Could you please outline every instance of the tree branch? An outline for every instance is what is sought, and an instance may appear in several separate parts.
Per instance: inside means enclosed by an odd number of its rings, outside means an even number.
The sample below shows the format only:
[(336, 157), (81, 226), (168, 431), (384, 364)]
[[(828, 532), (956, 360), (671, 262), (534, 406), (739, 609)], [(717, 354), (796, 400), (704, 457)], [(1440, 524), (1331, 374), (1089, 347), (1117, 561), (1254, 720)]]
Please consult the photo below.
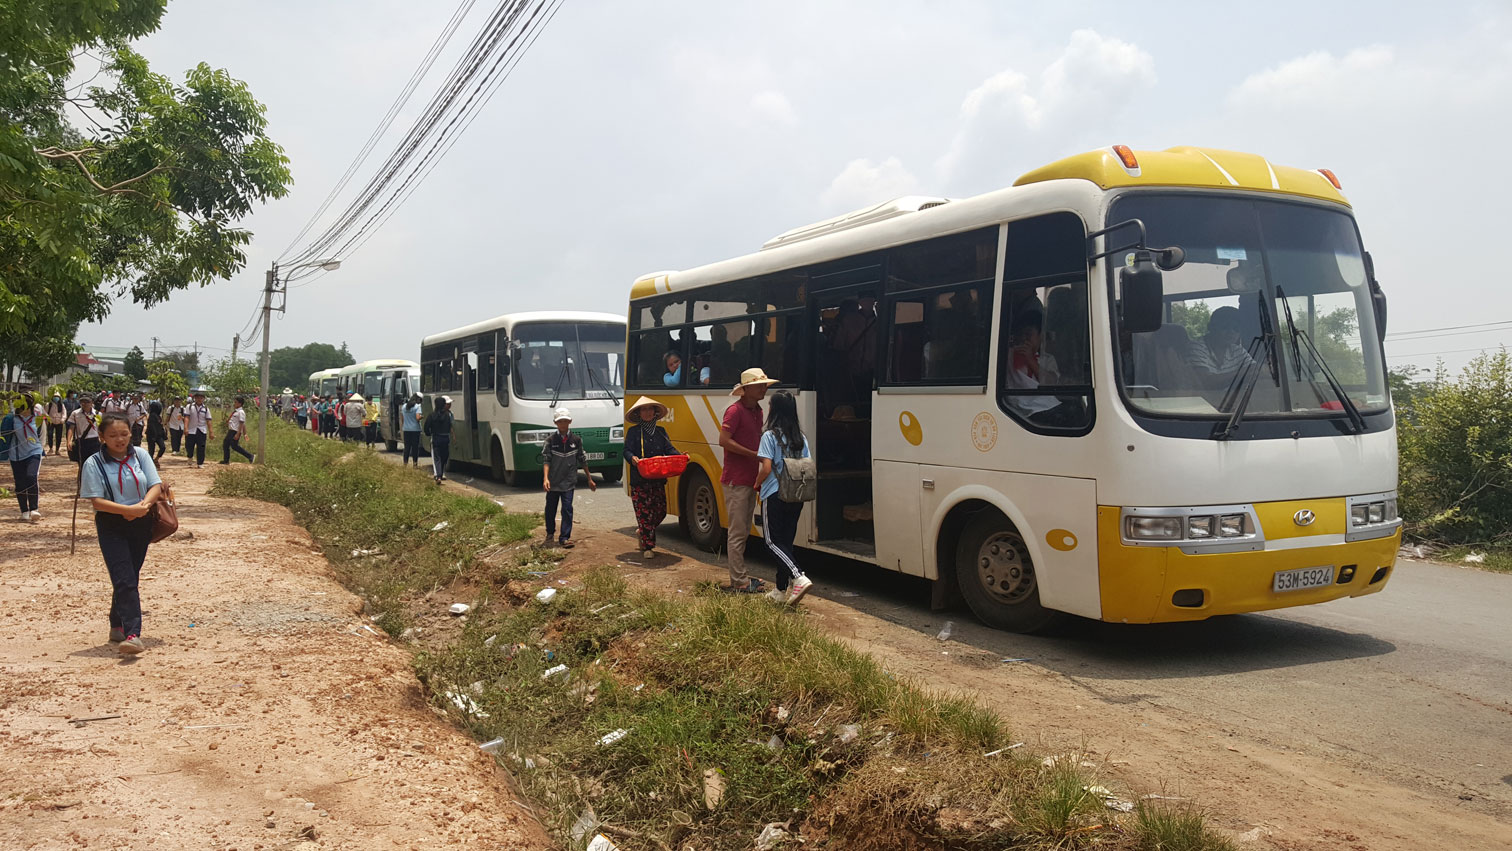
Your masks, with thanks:
[(114, 184), (108, 187), (99, 183), (83, 161), (82, 155), (96, 152), (92, 147), (75, 151), (70, 151), (53, 147), (42, 149), (34, 149), (35, 153), (42, 157), (55, 160), (72, 159), (89, 182), (102, 193), (111, 194), (131, 193), (152, 200), (142, 193), (125, 187), (144, 179), (156, 173), (168, 170), (169, 166), (161, 165), (155, 166), (142, 174)]

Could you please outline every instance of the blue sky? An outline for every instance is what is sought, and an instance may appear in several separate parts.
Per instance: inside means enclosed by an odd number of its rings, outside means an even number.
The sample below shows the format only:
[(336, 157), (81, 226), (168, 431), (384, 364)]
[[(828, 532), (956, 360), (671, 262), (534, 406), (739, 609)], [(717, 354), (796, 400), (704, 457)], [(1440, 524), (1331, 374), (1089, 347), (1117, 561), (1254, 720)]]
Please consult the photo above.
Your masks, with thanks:
[[(1501, 186), (1512, 116), (1512, 10), (1504, 3), (1437, 3), (1430, 7), (1357, 2), (1237, 4), (1192, 3), (844, 2), (734, 4), (568, 0), (549, 28), (448, 157), (380, 232), (337, 271), (291, 291), (288, 315), (274, 318), (273, 346), (347, 341), (358, 358), (414, 355), (423, 336), (508, 311), (557, 307), (621, 310), (632, 279), (649, 270), (684, 268), (753, 250), (777, 232), (904, 193), (969, 196), (1010, 184), (1018, 174), (1068, 154), (1116, 143), (1155, 149), (1187, 144), (1250, 151), (1287, 165), (1330, 168), (1341, 177), (1392, 303), (1392, 332), (1512, 318), (1512, 295), (1479, 254), (1503, 241)], [(325, 197), (455, 8), (453, 2), (386, 0), (172, 0), (162, 30), (139, 45), (158, 71), (177, 75), (200, 60), (226, 68), (267, 105), (271, 134), (290, 154), (296, 182), (289, 197), (260, 208), (245, 224), (256, 233), (247, 268), (233, 280), (181, 295), (149, 312), (123, 302), (102, 325), (81, 328), (82, 342), (101, 345), (198, 344), (218, 356), (252, 314), (265, 272)], [(1472, 349), (1512, 341), (1511, 330), (1387, 344), (1392, 363), (1462, 363)], [(402, 132), (483, 17), (482, 1), (395, 127)]]

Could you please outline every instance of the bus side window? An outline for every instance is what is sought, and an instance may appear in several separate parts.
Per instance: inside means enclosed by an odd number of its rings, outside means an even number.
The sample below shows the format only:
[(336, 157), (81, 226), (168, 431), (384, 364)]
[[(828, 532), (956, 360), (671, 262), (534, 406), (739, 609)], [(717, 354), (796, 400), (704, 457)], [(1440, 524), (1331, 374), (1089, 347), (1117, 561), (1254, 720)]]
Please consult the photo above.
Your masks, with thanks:
[(999, 407), (1029, 430), (1046, 434), (1076, 435), (1086, 433), (1093, 423), (1092, 384), (1085, 239), (1085, 227), (1073, 213), (1057, 213), (1009, 223), (1004, 265), (1004, 305), (999, 333), (998, 386)]

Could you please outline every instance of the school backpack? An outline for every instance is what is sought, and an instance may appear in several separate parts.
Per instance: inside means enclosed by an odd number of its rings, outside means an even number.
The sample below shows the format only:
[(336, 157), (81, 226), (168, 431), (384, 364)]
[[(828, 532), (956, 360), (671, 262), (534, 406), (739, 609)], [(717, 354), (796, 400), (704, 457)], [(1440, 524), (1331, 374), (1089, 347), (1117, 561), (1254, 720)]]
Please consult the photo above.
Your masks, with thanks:
[(15, 418), (13, 414), (6, 414), (0, 422), (0, 458), (10, 459), (10, 448), (11, 436), (15, 428)]
[(778, 488), (777, 495), (780, 500), (790, 503), (800, 503), (814, 501), (817, 495), (817, 472), (815, 460), (812, 456), (807, 458), (793, 457), (784, 449), (783, 454), (783, 466), (778, 475)]

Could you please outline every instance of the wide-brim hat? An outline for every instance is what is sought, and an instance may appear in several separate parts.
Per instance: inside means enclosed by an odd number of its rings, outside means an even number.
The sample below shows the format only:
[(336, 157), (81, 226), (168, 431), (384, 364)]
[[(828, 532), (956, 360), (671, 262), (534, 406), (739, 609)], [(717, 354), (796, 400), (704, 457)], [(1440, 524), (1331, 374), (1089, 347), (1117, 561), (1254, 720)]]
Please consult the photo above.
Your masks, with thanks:
[(641, 409), (647, 407), (652, 407), (656, 411), (655, 418), (659, 419), (663, 418), (667, 415), (669, 410), (667, 406), (649, 397), (642, 396), (632, 405), (626, 411), (626, 419), (630, 421), (635, 421), (639, 419), (636, 413)]
[(730, 395), (738, 397), (743, 395), (746, 387), (753, 386), (769, 386), (779, 383), (777, 379), (769, 378), (761, 368), (751, 368), (742, 372), (740, 382), (732, 390)]

